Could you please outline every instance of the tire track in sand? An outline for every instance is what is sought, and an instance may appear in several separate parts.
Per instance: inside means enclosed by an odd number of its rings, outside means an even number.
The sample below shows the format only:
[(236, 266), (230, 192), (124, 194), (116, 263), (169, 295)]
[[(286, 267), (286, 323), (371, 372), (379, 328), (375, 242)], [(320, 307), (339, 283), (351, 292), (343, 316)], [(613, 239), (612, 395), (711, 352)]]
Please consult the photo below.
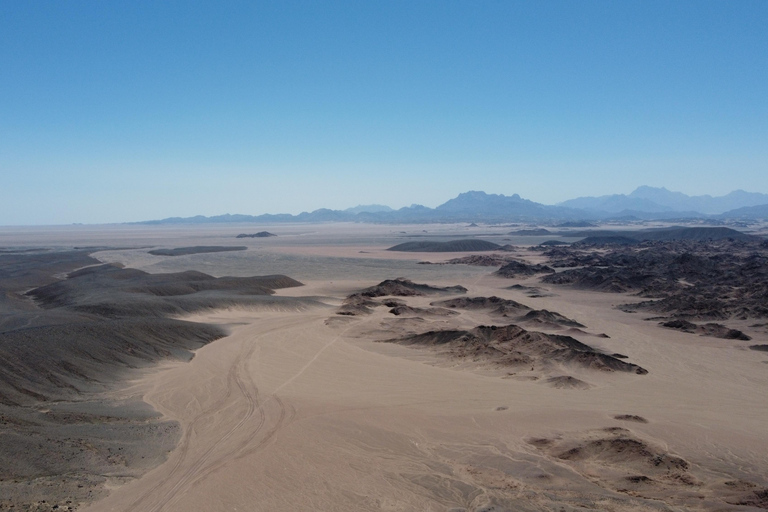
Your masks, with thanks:
[[(169, 473), (130, 505), (126, 510), (131, 511), (145, 508), (153, 512), (158, 512), (177, 498), (183, 489), (193, 485), (231, 461), (256, 451), (282, 427), (286, 414), (284, 402), (274, 395), (269, 398), (275, 398), (280, 410), (277, 424), (266, 433), (261, 443), (246, 453), (240, 453), (258, 436), (266, 422), (266, 416), (263, 405), (259, 401), (259, 391), (246, 367), (258, 345), (257, 341), (275, 332), (286, 329), (282, 326), (263, 332), (247, 344), (229, 368), (226, 389), (223, 396), (193, 418), (186, 427), (178, 452), (178, 457)], [(200, 423), (228, 407), (236, 387), (246, 402), (246, 412), (236, 424), (230, 428), (197, 459), (187, 469), (182, 468), (190, 455), (192, 434)], [(217, 449), (236, 434), (253, 416), (257, 410), (260, 416), (248, 437), (234, 448), (219, 454)], [(315, 321), (315, 318), (291, 324), (292, 328)], [(170, 488), (164, 492), (160, 490), (172, 481), (176, 480)], [(147, 506), (147, 502), (154, 499), (155, 503)], [(163, 494), (159, 497), (155, 496), (159, 492)]]
[[(287, 408), (277, 392), (293, 382), (305, 372), (322, 354), (326, 350), (344, 336), (347, 331), (351, 329), (351, 325), (328, 342), (296, 373), (277, 388), (263, 403), (258, 406), (262, 417), (260, 424), (247, 439), (243, 440), (234, 450), (230, 450), (229, 454), (212, 463), (207, 467), (203, 467), (193, 479), (186, 478), (183, 484), (179, 482), (166, 500), (151, 510), (157, 512), (165, 505), (171, 505), (177, 501), (182, 487), (192, 487), (213, 473), (221, 469), (230, 463), (257, 452), (267, 447), (278, 431), (284, 427), (286, 423), (290, 423), (295, 415), (295, 410), (291, 407), (290, 419), (286, 422)], [(272, 399), (277, 403), (279, 414), (274, 426), (264, 434), (261, 440), (254, 445), (250, 446), (255, 438), (259, 433), (264, 424), (264, 408)], [(250, 372), (245, 371), (245, 375), (253, 387), (258, 392)], [(251, 350), (241, 366), (241, 371), (246, 370), (245, 365), (253, 351)], [(269, 331), (257, 337), (259, 339), (276, 330), (282, 330), (278, 328)], [(317, 321), (317, 319), (309, 319), (297, 325), (301, 325)], [(220, 442), (216, 442), (206, 453), (211, 452)], [(191, 469), (185, 473), (191, 475)], [(297, 324), (290, 326), (294, 329)]]

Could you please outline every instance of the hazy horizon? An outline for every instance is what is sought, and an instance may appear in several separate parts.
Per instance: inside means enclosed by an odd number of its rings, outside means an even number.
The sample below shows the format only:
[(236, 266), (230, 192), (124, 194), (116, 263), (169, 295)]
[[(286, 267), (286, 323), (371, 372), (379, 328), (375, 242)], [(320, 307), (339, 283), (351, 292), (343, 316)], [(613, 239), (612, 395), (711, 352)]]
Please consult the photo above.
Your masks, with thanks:
[[(16, 228), (31, 227), (48, 227), (78, 225), (127, 224), (137, 224), (174, 218), (213, 217), (232, 215), (256, 216), (263, 215), (298, 215), (304, 213), (311, 213), (317, 210), (329, 210), (340, 211), (355, 210), (366, 207), (389, 207), (391, 212), (395, 212), (402, 208), (421, 206), (433, 209), (464, 194), (478, 193), (485, 194), (489, 196), (502, 195), (509, 197), (516, 194), (508, 195), (485, 191), (465, 191), (432, 205), (426, 205), (418, 203), (396, 207), (381, 203), (370, 203), (366, 204), (358, 203), (353, 206), (349, 206), (338, 208), (321, 207), (311, 210), (305, 209), (293, 212), (277, 211), (255, 213), (246, 211), (225, 211), (208, 215), (196, 214), (186, 216), (172, 215), (161, 218), (132, 219), (107, 222), (88, 222), (21, 224), (14, 224), (0, 225), (0, 227)], [(754, 193), (752, 191), (746, 191), (738, 189), (717, 196), (707, 195), (695, 196), (687, 195), (691, 199), (704, 198), (718, 199), (738, 192)], [(601, 197), (612, 197), (619, 196), (632, 197), (630, 193), (621, 192), (614, 194), (607, 194)], [(665, 190), (674, 194), (680, 193), (680, 191), (669, 190), (664, 187), (651, 187), (642, 185), (638, 188), (646, 187), (659, 190)], [(564, 205), (568, 208), (573, 208), (584, 211), (585, 215), (591, 210), (578, 207)], [(582, 196), (569, 199), (585, 199), (589, 198), (600, 199), (600, 197), (593, 196)], [(704, 217), (715, 214), (699, 211)], [(569, 201), (558, 203), (544, 206), (559, 206)], [(664, 212), (664, 205), (660, 205), (658, 212)], [(523, 201), (530, 199), (522, 196)], [(683, 212), (689, 211), (684, 209), (677, 210)], [(360, 211), (377, 211), (373, 209)], [(572, 219), (580, 220), (576, 216)], [(609, 210), (602, 213), (610, 213)]]
[(734, 190), (768, 193), (768, 60), (768, 4), (759, 1), (725, 2), (395, 2), (291, 2), (250, 4), (162, 3), (4, 3), (0, 8), (0, 173), (0, 225), (98, 224), (201, 215), (291, 213), (327, 208), (341, 210), (363, 204), (383, 204), (396, 209), (416, 203), (432, 208), (470, 189), (521, 197), (549, 205), (582, 196), (625, 194), (644, 184), (692, 195), (722, 196)]

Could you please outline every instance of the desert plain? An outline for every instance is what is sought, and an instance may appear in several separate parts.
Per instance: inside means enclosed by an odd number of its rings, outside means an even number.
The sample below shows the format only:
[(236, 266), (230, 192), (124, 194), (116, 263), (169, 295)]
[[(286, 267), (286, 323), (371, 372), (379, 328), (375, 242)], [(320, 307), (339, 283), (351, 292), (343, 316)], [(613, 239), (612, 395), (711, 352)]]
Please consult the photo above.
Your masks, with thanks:
[[(573, 242), (567, 236), (515, 234), (509, 226), (425, 225), (351, 224), (166, 226), (81, 226), (0, 230), (3, 286), (0, 385), (0, 510), (165, 511), (233, 511), (314, 510), (341, 511), (752, 511), (768, 509), (768, 329), (764, 291), (743, 292), (764, 277), (768, 248), (762, 242), (690, 242), (685, 246), (647, 245), (636, 254), (665, 253), (683, 273), (668, 282), (639, 272), (635, 281), (613, 276), (594, 285), (612, 257), (625, 261), (629, 257), (600, 242), (571, 253), (535, 247), (552, 238)], [(388, 251), (393, 245), (411, 241), (486, 240), (504, 250), (447, 252)], [(706, 264), (712, 263), (712, 307), (673, 299), (700, 285), (692, 280)], [(238, 250), (150, 254), (150, 250), (229, 246)], [(719, 262), (736, 265), (736, 274), (717, 277)], [(236, 238), (263, 229), (276, 237)], [(518, 262), (506, 275), (496, 271), (508, 262)], [(604, 258), (590, 268), (587, 257)]]

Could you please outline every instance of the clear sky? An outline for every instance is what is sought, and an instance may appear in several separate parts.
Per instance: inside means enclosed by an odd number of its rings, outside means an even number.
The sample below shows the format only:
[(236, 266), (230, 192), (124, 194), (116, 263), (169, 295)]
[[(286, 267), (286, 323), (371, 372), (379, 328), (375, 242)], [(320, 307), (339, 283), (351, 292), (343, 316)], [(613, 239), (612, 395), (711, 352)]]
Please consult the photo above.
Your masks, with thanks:
[(399, 207), (417, 203), (433, 207), (469, 189), (513, 195), (549, 204), (582, 195), (627, 193), (643, 183), (693, 194), (721, 195), (735, 189), (768, 193), (768, 1), (477, 1), (352, 1), (348, 2), (36, 1), (0, 1), (0, 225), (120, 222), (192, 215), (286, 213), (378, 203)]

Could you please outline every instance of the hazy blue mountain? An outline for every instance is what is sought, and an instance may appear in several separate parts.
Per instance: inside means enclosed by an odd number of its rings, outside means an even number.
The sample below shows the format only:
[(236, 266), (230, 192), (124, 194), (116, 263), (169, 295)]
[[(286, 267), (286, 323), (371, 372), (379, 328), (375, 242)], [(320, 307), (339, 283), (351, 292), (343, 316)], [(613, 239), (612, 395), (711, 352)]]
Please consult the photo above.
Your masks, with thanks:
[(654, 211), (625, 210), (601, 217), (605, 220), (617, 221), (628, 220), (654, 220), (677, 221), (683, 221), (693, 219), (697, 219), (708, 218), (709, 216), (693, 211)]
[(708, 195), (698, 196), (688, 196), (679, 192), (671, 192), (663, 188), (647, 187), (643, 186), (635, 190), (630, 196), (646, 198), (662, 205), (667, 205), (676, 210), (692, 210), (707, 214), (718, 214), (738, 208), (768, 204), (768, 194), (754, 193), (738, 190), (733, 191), (723, 196), (713, 197)]
[[(654, 187), (640, 187), (628, 195), (612, 195), (597, 197), (582, 197), (551, 206), (525, 199), (516, 194), (510, 196), (474, 191), (465, 192), (432, 209), (418, 204), (396, 210), (382, 205), (364, 205), (343, 210), (320, 209), (295, 215), (287, 214), (237, 215), (227, 214), (209, 217), (199, 216), (184, 218), (176, 217), (137, 223), (144, 224), (253, 223), (312, 222), (361, 222), (384, 223), (473, 222), (499, 223), (508, 222), (544, 222), (557, 223), (565, 221), (616, 220), (681, 220), (693, 218), (714, 218), (710, 212), (728, 211), (721, 218), (768, 218), (768, 195), (736, 191), (722, 197), (700, 196), (691, 196)], [(723, 209), (730, 205), (747, 203), (746, 207)]]
[(697, 212), (701, 214), (720, 214), (738, 208), (768, 204), (768, 194), (754, 193), (737, 190), (723, 196), (714, 197), (709, 195), (695, 196), (689, 196), (683, 193), (670, 191), (662, 187), (641, 186), (628, 195), (621, 194), (592, 197), (582, 197), (562, 202), (560, 206), (612, 213), (618, 213), (625, 210), (640, 212)]
[(518, 194), (507, 196), (499, 194), (490, 194), (480, 191), (470, 191), (459, 194), (456, 198), (448, 200), (434, 209), (439, 212), (449, 214), (491, 214), (495, 215), (507, 213), (520, 214), (542, 214), (548, 207), (542, 204), (521, 198)]
[(343, 210), (346, 213), (355, 214), (364, 213), (362, 212), (371, 213), (390, 212), (395, 211), (388, 206), (384, 205), (374, 204), (369, 205), (361, 205)]
[(198, 216), (186, 218), (177, 217), (160, 220), (140, 222), (140, 224), (183, 224), (229, 222), (259, 222), (263, 223), (296, 222), (336, 222), (343, 221), (366, 222), (402, 222), (406, 223), (451, 221), (456, 222), (558, 221), (573, 220), (592, 220), (600, 217), (582, 210), (545, 205), (521, 198), (518, 194), (507, 196), (476, 191), (470, 191), (459, 195), (433, 209), (417, 204), (395, 210), (382, 205), (363, 206), (342, 210), (319, 209), (312, 212), (303, 212), (297, 215), (281, 214), (277, 215), (267, 214), (257, 216), (228, 214), (210, 217)]
[(436, 207), (434, 211), (440, 217), (465, 221), (481, 221), (534, 220), (546, 220), (595, 219), (594, 215), (586, 211), (558, 206), (549, 206), (522, 198), (517, 194), (506, 196), (499, 194), (490, 194), (480, 191), (468, 191)]
[(720, 215), (719, 217), (724, 218), (737, 219), (741, 218), (746, 219), (768, 219), (768, 204), (763, 204), (761, 205), (744, 207), (728, 211)]
[(565, 201), (558, 204), (561, 206), (582, 209), (597, 212), (617, 213), (625, 211), (652, 212), (660, 212), (673, 210), (669, 207), (663, 206), (651, 200), (638, 197), (632, 197), (622, 194), (609, 195), (596, 197), (581, 197)]

